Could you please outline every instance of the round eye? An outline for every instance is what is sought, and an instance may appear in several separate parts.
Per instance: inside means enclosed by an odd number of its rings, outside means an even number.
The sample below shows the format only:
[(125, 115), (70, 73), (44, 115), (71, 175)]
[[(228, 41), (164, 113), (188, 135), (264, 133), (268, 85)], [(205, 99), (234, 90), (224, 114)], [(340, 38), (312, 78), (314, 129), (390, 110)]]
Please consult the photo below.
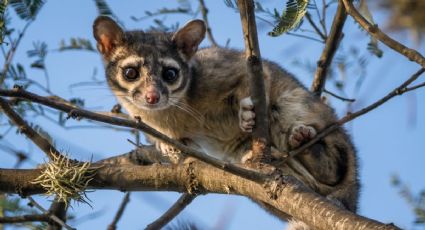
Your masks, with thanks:
[(138, 77), (139, 79), (139, 74), (137, 70), (136, 69), (132, 67), (129, 67), (124, 69), (124, 73), (125, 79), (129, 81), (133, 81), (137, 79)]
[(163, 80), (169, 83), (172, 83), (177, 80), (178, 76), (178, 70), (176, 68), (170, 67), (166, 67), (163, 69), (162, 76)]

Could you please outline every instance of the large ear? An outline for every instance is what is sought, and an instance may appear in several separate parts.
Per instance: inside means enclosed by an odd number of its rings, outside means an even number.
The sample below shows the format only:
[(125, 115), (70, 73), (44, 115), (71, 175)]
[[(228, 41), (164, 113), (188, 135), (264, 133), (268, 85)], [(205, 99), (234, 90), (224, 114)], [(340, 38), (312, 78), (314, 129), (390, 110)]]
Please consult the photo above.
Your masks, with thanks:
[(93, 27), (93, 34), (97, 42), (97, 47), (100, 52), (105, 56), (103, 57), (108, 57), (115, 48), (123, 42), (124, 38), (124, 32), (121, 28), (115, 21), (110, 18), (106, 16), (98, 16), (94, 22)]
[(173, 35), (172, 40), (176, 44), (177, 48), (183, 52), (187, 58), (193, 57), (192, 56), (197, 50), (199, 45), (205, 37), (206, 29), (205, 23), (201, 20), (192, 20), (186, 24)]

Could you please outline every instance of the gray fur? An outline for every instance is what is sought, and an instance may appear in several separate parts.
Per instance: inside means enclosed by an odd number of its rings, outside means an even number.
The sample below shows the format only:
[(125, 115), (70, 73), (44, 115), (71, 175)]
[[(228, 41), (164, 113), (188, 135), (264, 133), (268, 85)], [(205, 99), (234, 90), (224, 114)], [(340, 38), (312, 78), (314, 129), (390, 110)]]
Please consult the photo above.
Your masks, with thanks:
[[(182, 141), (186, 144), (204, 151), (209, 154), (222, 159), (234, 162), (240, 162), (242, 158), (250, 149), (250, 135), (240, 130), (238, 116), (239, 102), (249, 96), (249, 86), (244, 53), (235, 50), (224, 48), (205, 48), (193, 53), (187, 51), (185, 45), (176, 46), (186, 41), (174, 41), (173, 34), (157, 33), (146, 33), (139, 31), (124, 32), (124, 37), (109, 53), (103, 54), (108, 82), (121, 103), (131, 116), (138, 116), (147, 124), (170, 137)], [(343, 128), (339, 128), (304, 153), (300, 154), (279, 167), (286, 174), (292, 175), (321, 195), (336, 200), (349, 210), (355, 212), (357, 208), (359, 185), (357, 177), (357, 166), (356, 153), (349, 137)], [(292, 76), (276, 64), (268, 61), (263, 61), (264, 77), (269, 111), (270, 129), (273, 147), (282, 152), (290, 150), (288, 138), (294, 125), (308, 125), (319, 131), (336, 122), (336, 116), (331, 108), (315, 97)], [(139, 104), (144, 102), (130, 94), (137, 90), (141, 95), (147, 87), (154, 87), (167, 102), (154, 109), (142, 108)], [(127, 83), (123, 80), (120, 63), (130, 56), (142, 57), (135, 65), (143, 76), (135, 83)], [(161, 79), (161, 72), (164, 67), (159, 60), (166, 58), (174, 60), (179, 66), (179, 86), (170, 86)], [(169, 147), (158, 140), (152, 140), (164, 154), (168, 154), (176, 162), (181, 160), (179, 151)], [(203, 37), (190, 38), (192, 31), (185, 26), (177, 33), (184, 34), (183, 39), (193, 39), (186, 44), (198, 44)], [(265, 204), (260, 204), (283, 219), (288, 219), (288, 215), (280, 212)], [(170, 104), (170, 97), (178, 102)], [(96, 20), (94, 28), (102, 23)], [(96, 38), (101, 36), (94, 29)], [(173, 87), (178, 87), (179, 91), (173, 91)], [(98, 39), (99, 44), (103, 41)], [(197, 26), (201, 26), (198, 21)]]

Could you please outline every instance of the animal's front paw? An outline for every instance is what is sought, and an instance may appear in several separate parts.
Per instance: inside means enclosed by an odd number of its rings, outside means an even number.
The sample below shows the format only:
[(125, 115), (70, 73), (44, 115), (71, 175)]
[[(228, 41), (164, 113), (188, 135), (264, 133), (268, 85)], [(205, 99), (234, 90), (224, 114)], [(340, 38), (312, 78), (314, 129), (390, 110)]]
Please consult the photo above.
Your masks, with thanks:
[(289, 140), (288, 140), (290, 148), (295, 148), (299, 146), (303, 143), (310, 140), (314, 137), (315, 137), (317, 133), (315, 129), (313, 127), (304, 125), (300, 124), (302, 125), (297, 125), (293, 127), (291, 132), (289, 136)]
[(242, 131), (245, 132), (252, 132), (253, 128), (255, 124), (255, 115), (254, 110), (253, 112), (254, 107), (253, 103), (250, 97), (246, 97), (239, 102), (240, 106), (238, 116), (239, 114), (239, 125)]
[(172, 163), (178, 163), (183, 160), (183, 155), (180, 150), (172, 146), (162, 142), (156, 142), (156, 147), (163, 155), (168, 157)]

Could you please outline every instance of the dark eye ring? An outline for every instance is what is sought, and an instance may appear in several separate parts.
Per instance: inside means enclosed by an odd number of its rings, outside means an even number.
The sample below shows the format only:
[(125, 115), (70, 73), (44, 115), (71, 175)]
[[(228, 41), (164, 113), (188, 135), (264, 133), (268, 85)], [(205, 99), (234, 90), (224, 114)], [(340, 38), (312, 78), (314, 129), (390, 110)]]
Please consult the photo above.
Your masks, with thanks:
[(162, 72), (162, 76), (163, 80), (169, 83), (172, 83), (176, 81), (178, 77), (178, 69), (177, 69), (173, 67), (164, 67)]
[(131, 67), (126, 67), (128, 68), (123, 69), (123, 73), (126, 80), (131, 81), (137, 80), (139, 77), (139, 73), (135, 68)]

